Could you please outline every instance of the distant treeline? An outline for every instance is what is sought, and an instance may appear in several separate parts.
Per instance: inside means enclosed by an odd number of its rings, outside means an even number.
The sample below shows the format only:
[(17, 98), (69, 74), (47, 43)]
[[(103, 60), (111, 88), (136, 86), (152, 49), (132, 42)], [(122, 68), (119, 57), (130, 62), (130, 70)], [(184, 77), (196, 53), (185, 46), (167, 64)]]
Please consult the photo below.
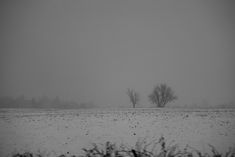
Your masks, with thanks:
[(18, 98), (14, 98), (7, 96), (0, 98), (0, 108), (64, 108), (62, 109), (71, 108), (91, 108), (95, 106), (91, 103), (79, 103), (72, 101), (66, 101), (62, 100), (58, 97), (52, 98), (45, 96), (39, 98), (35, 98), (27, 99), (23, 96), (17, 97)]
[[(91, 102), (86, 102), (80, 103), (73, 101), (67, 101), (63, 100), (57, 96), (58, 97), (52, 98), (50, 98), (46, 96), (44, 96), (37, 98), (25, 98), (24, 96), (20, 96), (15, 98), (8, 96), (3, 96), (5, 97), (0, 97), (0, 108), (50, 108), (69, 109), (79, 109), (100, 107), (98, 106), (97, 106)], [(179, 105), (172, 106), (170, 107), (177, 108), (224, 108), (235, 108), (235, 103), (233, 102), (228, 102), (230, 103), (216, 104), (218, 105), (200, 104), (193, 104)], [(120, 108), (124, 108), (127, 106), (120, 106)]]

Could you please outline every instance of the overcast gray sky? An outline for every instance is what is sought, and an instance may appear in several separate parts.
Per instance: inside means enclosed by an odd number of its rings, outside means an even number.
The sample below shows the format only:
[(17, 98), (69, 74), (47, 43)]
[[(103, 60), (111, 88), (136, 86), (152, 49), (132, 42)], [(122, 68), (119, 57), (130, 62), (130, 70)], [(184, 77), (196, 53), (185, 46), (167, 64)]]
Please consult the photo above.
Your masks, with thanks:
[(97, 105), (108, 106), (127, 106), (129, 102), (126, 92), (128, 88), (134, 88), (141, 96), (141, 104), (150, 105), (147, 96), (157, 83), (167, 83), (175, 92), (179, 99), (175, 101), (176, 105), (200, 103), (218, 104), (235, 100), (235, 20), (235, 5), (232, 1), (210, 0), (162, 0), (158, 1), (138, 0), (48, 0), (33, 1), (29, 0), (7, 0), (0, 3), (1, 34), (0, 59), (1, 63), (0, 96), (9, 95), (15, 97), (23, 94), (27, 97), (38, 97), (45, 95), (52, 97), (59, 96), (64, 99), (82, 102), (92, 102)]

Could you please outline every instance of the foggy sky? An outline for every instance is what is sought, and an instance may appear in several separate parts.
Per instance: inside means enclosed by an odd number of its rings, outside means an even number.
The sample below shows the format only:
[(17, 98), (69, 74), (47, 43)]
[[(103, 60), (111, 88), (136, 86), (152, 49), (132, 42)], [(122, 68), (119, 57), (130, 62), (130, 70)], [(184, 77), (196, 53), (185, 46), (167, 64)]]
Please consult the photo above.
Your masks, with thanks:
[(7, 0), (0, 3), (0, 18), (1, 22), (0, 31), (1, 35), (0, 58), (0, 96), (8, 95), (15, 97), (23, 94), (27, 97), (39, 97), (45, 95), (52, 97), (59, 96), (63, 99), (81, 102), (90, 102), (103, 106), (129, 106), (129, 100), (126, 94), (127, 88), (132, 88), (140, 93), (142, 106), (150, 106), (147, 97), (157, 83), (165, 83), (172, 87), (179, 99), (173, 104), (178, 105), (201, 103), (217, 104), (235, 101), (235, 62), (235, 18), (234, 3), (228, 1), (180, 0), (174, 1), (162, 0), (158, 1), (134, 0), (71, 0), (67, 1), (57, 0), (50, 1), (46, 0), (35, 1), (27, 0)]

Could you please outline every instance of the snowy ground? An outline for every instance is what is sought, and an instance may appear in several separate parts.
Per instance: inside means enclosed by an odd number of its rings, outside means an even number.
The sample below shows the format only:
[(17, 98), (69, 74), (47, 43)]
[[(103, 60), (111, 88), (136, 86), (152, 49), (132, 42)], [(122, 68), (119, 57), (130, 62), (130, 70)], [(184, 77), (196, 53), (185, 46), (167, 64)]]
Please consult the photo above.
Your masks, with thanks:
[(50, 153), (52, 156), (63, 153), (78, 154), (82, 153), (81, 148), (88, 147), (93, 143), (104, 143), (110, 141), (120, 144), (122, 143), (128, 146), (133, 146), (138, 139), (142, 137), (146, 137), (150, 140), (153, 138), (159, 138), (162, 134), (166, 139), (168, 143), (173, 140), (183, 146), (188, 144), (204, 152), (208, 151), (208, 143), (213, 145), (220, 151), (226, 151), (229, 146), (235, 146), (235, 110), (218, 110), (199, 110), (165, 109), (160, 110), (154, 109), (148, 109), (108, 110), (59, 110), (11, 109), (0, 109), (0, 156), (5, 156), (10, 155), (15, 152), (23, 152), (27, 151), (36, 152), (40, 151)]

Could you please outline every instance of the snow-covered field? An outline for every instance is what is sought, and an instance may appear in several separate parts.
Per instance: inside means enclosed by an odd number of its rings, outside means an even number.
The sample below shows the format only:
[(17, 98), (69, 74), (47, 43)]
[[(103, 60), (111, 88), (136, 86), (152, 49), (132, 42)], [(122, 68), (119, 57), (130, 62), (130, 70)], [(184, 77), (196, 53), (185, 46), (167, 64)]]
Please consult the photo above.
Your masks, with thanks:
[(173, 140), (183, 146), (188, 144), (204, 152), (209, 150), (208, 144), (214, 145), (218, 150), (222, 152), (227, 150), (229, 146), (235, 146), (235, 110), (229, 109), (196, 110), (168, 109), (118, 109), (102, 110), (104, 109), (94, 110), (90, 109), (84, 110), (46, 110), (24, 109), (0, 109), (0, 156), (6, 156), (16, 152), (25, 152), (25, 151), (50, 153), (52, 156), (63, 153), (78, 154), (82, 153), (82, 148), (91, 146), (92, 143), (104, 143), (108, 141), (114, 142), (118, 144), (124, 144), (128, 146), (134, 146), (136, 141), (140, 138), (147, 137), (147, 139), (158, 138), (162, 135), (165, 137), (168, 143)]

